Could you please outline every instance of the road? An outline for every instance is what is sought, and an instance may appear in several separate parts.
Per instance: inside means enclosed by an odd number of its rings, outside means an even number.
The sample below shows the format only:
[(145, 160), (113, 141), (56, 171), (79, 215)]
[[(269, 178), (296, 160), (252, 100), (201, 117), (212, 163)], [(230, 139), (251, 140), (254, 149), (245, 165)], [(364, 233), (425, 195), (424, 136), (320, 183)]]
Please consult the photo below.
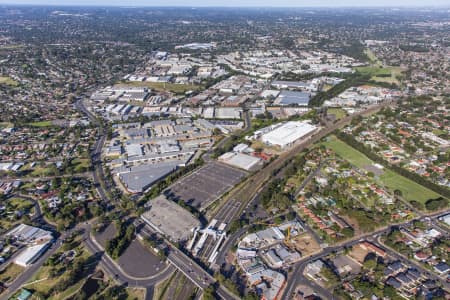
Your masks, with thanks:
[[(215, 279), (199, 265), (193, 260), (188, 256), (181, 251), (168, 241), (164, 241), (170, 246), (170, 251), (167, 260), (172, 264), (197, 286), (202, 290), (212, 285), (217, 283)], [(216, 292), (223, 299), (229, 300), (230, 299), (239, 299), (222, 286), (219, 286)], [(151, 236), (154, 231), (146, 224), (140, 231), (146, 236)]]
[[(391, 103), (384, 103), (369, 107), (365, 110), (346, 117), (328, 127), (322, 129), (307, 140), (296, 145), (288, 151), (282, 154), (275, 160), (256, 174), (252, 176), (241, 186), (231, 191), (230, 192), (214, 217), (219, 222), (227, 223), (227, 230), (231, 222), (239, 217), (241, 212), (260, 194), (264, 186), (268, 181), (273, 179), (273, 171), (283, 167), (285, 162), (290, 160), (303, 150), (307, 148), (324, 137), (328, 135), (337, 129), (349, 123), (355, 117), (360, 115), (372, 113)], [(237, 240), (238, 237), (244, 233), (240, 230), (227, 238), (219, 250), (217, 258), (217, 264), (222, 265), (225, 261), (225, 256)], [(309, 176), (307, 179), (311, 180), (313, 176)], [(315, 238), (318, 235), (314, 234)]]
[(172, 274), (175, 269), (171, 266), (169, 266), (156, 275), (151, 277), (143, 278), (139, 278), (133, 277), (125, 273), (115, 261), (105, 254), (104, 250), (93, 238), (91, 234), (91, 230), (92, 228), (90, 223), (85, 223), (80, 226), (84, 229), (83, 238), (83, 242), (89, 251), (90, 252), (95, 255), (98, 255), (99, 259), (99, 264), (116, 282), (120, 284), (124, 284), (129, 286), (142, 287), (153, 287), (159, 282), (167, 278)]
[(91, 153), (92, 163), (94, 169), (93, 174), (93, 180), (96, 187), (97, 191), (103, 202), (107, 203), (110, 202), (105, 190), (104, 175), (101, 159), (101, 155), (102, 149), (106, 140), (106, 133), (104, 128), (103, 128), (98, 120), (85, 106), (82, 99), (75, 102), (75, 107), (80, 111), (86, 115), (91, 122), (98, 125), (100, 130), (98, 137), (94, 145), (93, 149)]
[(66, 174), (50, 176), (30, 177), (6, 177), (1, 179), (2, 181), (7, 182), (12, 182), (18, 180), (22, 182), (32, 182), (45, 181), (49, 181), (56, 178), (81, 178), (79, 177), (85, 178), (89, 178), (92, 176), (91, 172), (81, 172), (83, 173)]
[[(230, 191), (218, 212), (214, 218), (221, 222), (227, 223), (227, 229), (232, 220), (238, 218), (240, 214), (251, 200), (261, 191), (264, 184), (271, 179), (274, 171), (281, 170), (284, 166), (286, 161), (290, 161), (299, 153), (333, 132), (351, 122), (351, 120), (357, 116), (370, 113), (377, 111), (389, 103), (382, 103), (382, 104), (370, 106), (367, 109), (348, 116), (329, 126), (321, 129), (305, 140), (293, 146), (290, 150), (283, 153), (276, 159), (264, 168), (252, 176), (248, 178), (244, 184), (234, 190)], [(226, 207), (230, 202), (239, 203), (239, 207), (232, 216), (225, 219), (223, 219), (222, 215), (229, 215), (228, 208)]]
[(11, 284), (7, 285), (7, 290), (0, 295), (0, 300), (7, 299), (19, 290), (25, 283), (29, 281), (32, 276), (36, 273), (46, 260), (58, 250), (62, 244), (62, 240), (72, 232), (67, 232), (59, 237), (41, 257), (30, 266), (25, 269)]
[[(324, 288), (319, 289), (317, 284), (308, 280), (303, 274), (306, 265), (313, 261), (327, 256), (332, 253), (354, 245), (363, 240), (367, 240), (370, 242), (375, 244), (386, 251), (391, 256), (395, 258), (401, 258), (401, 260), (406, 261), (396, 252), (391, 250), (377, 242), (376, 239), (381, 235), (389, 232), (394, 227), (405, 226), (410, 224), (416, 220), (425, 220), (428, 218), (436, 219), (441, 215), (447, 214), (450, 210), (445, 212), (434, 213), (414, 218), (414, 219), (398, 224), (386, 226), (373, 232), (358, 236), (351, 239), (323, 249), (320, 253), (304, 258), (293, 266), (295, 271), (288, 276), (288, 282), (283, 294), (283, 299), (290, 299), (293, 295), (297, 286), (302, 285), (306, 285), (311, 287), (327, 299), (333, 299), (332, 294)], [(412, 264), (426, 274), (430, 272), (418, 264), (414, 263)], [(437, 279), (438, 276), (433, 274), (431, 277)], [(411, 260), (407, 259), (408, 264), (411, 264)], [(443, 280), (441, 277), (439, 281)]]

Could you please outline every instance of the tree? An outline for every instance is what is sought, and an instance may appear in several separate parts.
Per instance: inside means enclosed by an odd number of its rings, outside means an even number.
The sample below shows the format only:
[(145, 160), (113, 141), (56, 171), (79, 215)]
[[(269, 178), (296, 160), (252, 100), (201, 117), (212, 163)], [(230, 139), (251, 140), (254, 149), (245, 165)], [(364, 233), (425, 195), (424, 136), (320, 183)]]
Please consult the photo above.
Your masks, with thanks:
[(371, 258), (364, 261), (363, 266), (365, 269), (370, 270), (374, 270), (377, 265), (376, 259), (372, 258)]
[(215, 288), (211, 285), (204, 289), (203, 294), (203, 300), (214, 300), (216, 299)]

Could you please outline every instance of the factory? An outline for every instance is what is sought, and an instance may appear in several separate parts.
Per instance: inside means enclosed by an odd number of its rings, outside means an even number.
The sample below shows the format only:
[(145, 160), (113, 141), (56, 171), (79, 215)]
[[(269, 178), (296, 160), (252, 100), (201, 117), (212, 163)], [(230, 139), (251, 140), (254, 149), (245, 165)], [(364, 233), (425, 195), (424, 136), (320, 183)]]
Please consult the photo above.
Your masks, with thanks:
[(113, 174), (117, 176), (123, 188), (130, 193), (141, 193), (148, 189), (159, 180), (163, 179), (178, 168), (189, 164), (199, 148), (208, 147), (212, 144), (212, 131), (210, 126), (215, 127), (205, 120), (196, 120), (195, 124), (190, 118), (180, 118), (176, 120), (157, 120), (143, 124), (139, 123), (126, 123), (114, 125), (117, 136), (104, 151), (105, 155), (111, 158), (109, 165)]
[(261, 135), (261, 141), (267, 145), (272, 146), (278, 146), (282, 148), (285, 148), (292, 145), (297, 141), (311, 134), (318, 128), (306, 121), (290, 121), (288, 122), (279, 124), (278, 126), (273, 126), (265, 133)]
[(242, 153), (234, 152), (228, 152), (219, 157), (218, 160), (229, 165), (248, 171), (253, 171), (258, 169), (263, 166), (262, 165), (262, 161), (260, 158), (246, 154)]
[(23, 267), (27, 267), (37, 260), (45, 251), (49, 247), (53, 240), (53, 236), (51, 232), (35, 227), (24, 224), (20, 224), (5, 235), (13, 239), (17, 243), (26, 246), (24, 250), (20, 254), (15, 257), (14, 262), (16, 264)]
[(283, 90), (275, 100), (274, 103), (279, 105), (286, 106), (291, 105), (304, 106), (308, 106), (309, 102), (313, 95), (309, 92), (301, 91), (295, 91)]

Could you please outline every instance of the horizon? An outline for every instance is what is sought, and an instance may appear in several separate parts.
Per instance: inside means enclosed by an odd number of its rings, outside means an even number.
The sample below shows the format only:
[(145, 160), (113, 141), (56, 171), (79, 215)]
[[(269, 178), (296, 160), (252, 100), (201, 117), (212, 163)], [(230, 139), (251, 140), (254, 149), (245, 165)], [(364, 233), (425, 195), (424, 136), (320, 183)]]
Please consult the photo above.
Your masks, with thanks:
[(84, 0), (79, 0), (65, 1), (65, 3), (61, 3), (57, 0), (0, 0), (0, 5), (5, 6), (26, 6), (71, 7), (112, 7), (135, 8), (209, 8), (271, 8), (309, 8), (345, 8), (349, 9), (356, 8), (387, 8), (391, 9), (410, 8), (418, 9), (435, 8), (450, 8), (450, 3), (446, 0), (433, 0), (424, 5), (423, 1), (411, 0), (402, 0), (394, 2), (387, 0), (370, 0), (362, 2), (355, 0), (342, 0), (337, 3), (331, 0), (321, 0), (317, 1), (312, 5), (306, 1), (281, 0), (274, 4), (269, 0), (258, 1), (254, 0), (229, 0), (227, 4), (214, 0), (195, 0), (187, 4), (183, 1), (177, 0), (157, 0), (147, 4), (145, 0), (136, 0), (125, 3), (121, 0), (111, 0), (113, 1), (99, 0), (90, 1)]

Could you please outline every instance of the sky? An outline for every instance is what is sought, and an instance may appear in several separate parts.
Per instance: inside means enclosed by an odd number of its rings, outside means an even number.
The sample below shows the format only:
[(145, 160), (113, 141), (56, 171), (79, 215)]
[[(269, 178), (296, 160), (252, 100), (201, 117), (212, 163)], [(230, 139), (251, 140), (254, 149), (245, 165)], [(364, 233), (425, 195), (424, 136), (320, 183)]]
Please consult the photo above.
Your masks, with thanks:
[(84, 6), (88, 5), (101, 6), (171, 6), (204, 7), (296, 7), (343, 7), (356, 6), (360, 7), (365, 6), (389, 7), (414, 6), (443, 6), (450, 7), (450, 0), (429, 0), (425, 1), (421, 0), (331, 0), (225, 0), (142, 0), (0, 0), (0, 4), (17, 4), (56, 5), (77, 5)]

